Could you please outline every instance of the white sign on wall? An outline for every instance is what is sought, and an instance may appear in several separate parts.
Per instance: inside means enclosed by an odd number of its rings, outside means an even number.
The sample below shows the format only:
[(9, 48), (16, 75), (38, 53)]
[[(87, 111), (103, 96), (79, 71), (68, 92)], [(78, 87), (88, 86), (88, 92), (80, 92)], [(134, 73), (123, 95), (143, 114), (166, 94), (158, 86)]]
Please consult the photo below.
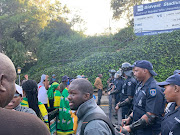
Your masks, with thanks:
[(134, 6), (134, 31), (137, 36), (150, 35), (151, 35), (168, 32), (172, 32), (173, 30), (180, 29), (180, 0), (165, 0), (167, 1), (162, 1), (153, 3), (140, 5)]

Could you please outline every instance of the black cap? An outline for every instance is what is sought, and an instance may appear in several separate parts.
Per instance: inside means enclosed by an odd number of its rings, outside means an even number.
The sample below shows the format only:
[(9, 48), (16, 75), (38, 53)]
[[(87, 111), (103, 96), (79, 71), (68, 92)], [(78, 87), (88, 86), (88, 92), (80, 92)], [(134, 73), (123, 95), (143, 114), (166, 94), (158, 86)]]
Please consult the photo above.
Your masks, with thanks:
[(157, 74), (154, 70), (153, 72), (153, 67), (152, 63), (146, 60), (139, 60), (135, 62), (132, 66), (133, 67), (138, 67), (146, 69), (150, 72), (151, 75), (156, 76)]
[(162, 86), (164, 86), (172, 84), (180, 86), (180, 74), (175, 74), (171, 76), (166, 79), (166, 81), (162, 82), (158, 82), (157, 85)]
[(62, 77), (62, 82), (67, 80), (69, 77), (66, 75)]

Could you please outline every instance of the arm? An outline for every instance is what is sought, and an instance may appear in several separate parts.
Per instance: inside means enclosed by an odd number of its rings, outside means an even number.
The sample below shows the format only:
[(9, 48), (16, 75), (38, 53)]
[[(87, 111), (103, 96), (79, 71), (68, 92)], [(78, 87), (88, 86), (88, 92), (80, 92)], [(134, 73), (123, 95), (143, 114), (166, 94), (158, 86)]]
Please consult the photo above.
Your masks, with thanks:
[(130, 125), (128, 126), (124, 126), (123, 128), (127, 130), (128, 132), (132, 132), (131, 131), (146, 127), (146, 126), (151, 125), (154, 123), (156, 117), (155, 114), (153, 114), (149, 112), (148, 112), (142, 116), (138, 121), (136, 121)]

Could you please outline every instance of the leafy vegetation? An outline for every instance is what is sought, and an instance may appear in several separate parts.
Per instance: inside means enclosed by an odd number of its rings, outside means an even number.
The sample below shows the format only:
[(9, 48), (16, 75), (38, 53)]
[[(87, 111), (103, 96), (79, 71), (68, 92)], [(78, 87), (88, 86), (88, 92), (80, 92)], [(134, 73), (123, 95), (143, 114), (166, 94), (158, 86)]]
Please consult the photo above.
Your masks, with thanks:
[[(48, 61), (43, 60), (42, 67), (38, 64), (29, 71), (30, 76), (38, 81), (42, 73), (48, 74), (50, 77), (54, 72), (60, 80), (63, 75), (67, 75), (70, 77), (75, 77), (80, 74), (84, 74), (93, 83), (98, 73), (103, 73), (103, 83), (106, 87), (106, 81), (109, 76), (108, 70), (113, 68), (117, 71), (123, 62), (128, 62), (133, 63), (137, 60), (145, 59), (151, 61), (154, 66), (154, 70), (159, 74), (156, 78), (158, 82), (166, 79), (169, 75), (173, 74), (173, 71), (180, 68), (179, 57), (180, 59), (180, 45), (179, 47), (180, 39), (180, 31), (169, 33), (151, 36), (136, 37), (133, 33), (131, 26), (122, 30), (118, 33), (116, 35), (95, 37), (81, 38), (76, 41), (72, 38), (68, 39), (64, 37), (62, 41), (60, 37), (57, 41), (61, 41), (61, 45), (57, 44), (52, 44), (49, 46), (53, 46), (52, 49), (49, 49), (49, 53), (43, 55), (48, 55)], [(62, 60), (68, 60), (63, 62), (58, 60)], [(54, 64), (53, 59), (57, 60)], [(63, 49), (58, 49), (59, 46)], [(57, 47), (55, 50), (53, 47)], [(51, 50), (54, 50), (52, 54)]]

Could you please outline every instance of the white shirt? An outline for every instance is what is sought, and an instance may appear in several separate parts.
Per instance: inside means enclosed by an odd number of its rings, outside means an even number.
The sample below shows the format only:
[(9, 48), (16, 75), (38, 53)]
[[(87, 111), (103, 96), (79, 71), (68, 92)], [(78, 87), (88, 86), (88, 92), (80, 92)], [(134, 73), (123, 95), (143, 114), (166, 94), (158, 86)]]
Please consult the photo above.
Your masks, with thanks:
[(47, 91), (44, 86), (41, 86), (38, 91), (38, 101), (39, 101), (44, 104), (47, 104), (48, 102), (48, 98)]

